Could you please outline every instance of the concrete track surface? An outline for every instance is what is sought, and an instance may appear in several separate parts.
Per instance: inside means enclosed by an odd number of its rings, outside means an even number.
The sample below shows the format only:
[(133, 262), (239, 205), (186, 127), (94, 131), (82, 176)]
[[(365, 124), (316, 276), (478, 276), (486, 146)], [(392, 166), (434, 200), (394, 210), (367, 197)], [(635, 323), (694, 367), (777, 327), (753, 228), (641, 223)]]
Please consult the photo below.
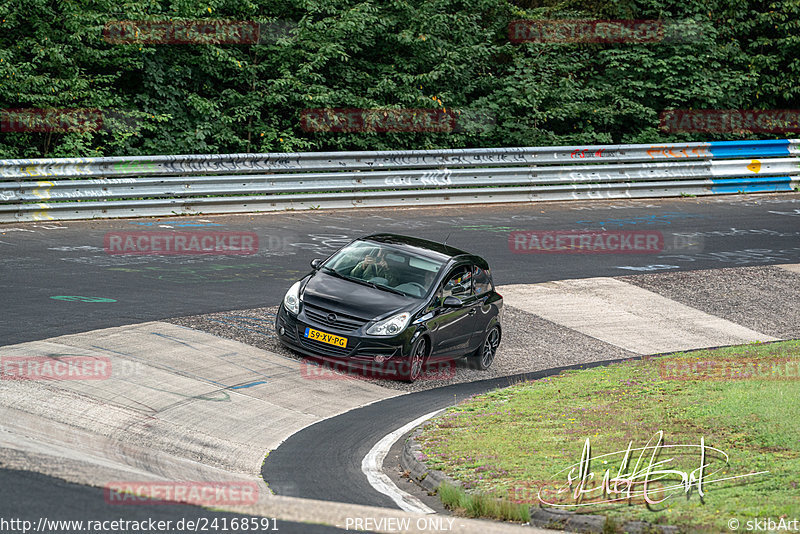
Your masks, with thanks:
[[(706, 240), (706, 251), (673, 255), (673, 270), (651, 269), (651, 258), (605, 258), (600, 264), (584, 263), (581, 277), (562, 279), (564, 271), (548, 257), (538, 278), (502, 275), (521, 258), (496, 253), (494, 274), (508, 307), (506, 333), (494, 367), (485, 375), (460, 367), (448, 386), (344, 379), (310, 380), (300, 357), (273, 345), (268, 316), (254, 312), (249, 323), (216, 320), (220, 305), (195, 305), (194, 329), (161, 320), (134, 321), (128, 312), (105, 317), (95, 307), (85, 325), (132, 322), (81, 332), (73, 319), (44, 328), (45, 333), (61, 329), (64, 334), (38, 339), (35, 332), (23, 332), (18, 324), (35, 321), (36, 307), (12, 298), (2, 323), (6, 337), (0, 349), (6, 379), (6, 362), (37, 362), (82, 358), (96, 366), (94, 379), (0, 380), (0, 465), (6, 488), (14, 487), (1, 511), (4, 517), (23, 510), (22, 502), (38, 504), (23, 511), (31, 516), (53, 510), (54, 487), (65, 500), (74, 499), (90, 516), (122, 509), (104, 502), (100, 488), (119, 482), (255, 483), (258, 490), (256, 503), (204, 503), (217, 512), (192, 507), (195, 514), (230, 513), (278, 518), (282, 531), (302, 532), (305, 523), (351, 529), (355, 518), (373, 518), (366, 531), (397, 532), (395, 519), (411, 519), (411, 532), (431, 530), (430, 517), (399, 511), (387, 497), (372, 490), (358, 468), (365, 452), (385, 435), (425, 413), (476, 392), (503, 385), (504, 377), (561, 367), (678, 350), (800, 337), (800, 314), (795, 305), (800, 288), (800, 269), (791, 252), (800, 240), (792, 232), (792, 215), (765, 215), (768, 211), (793, 212), (777, 204), (752, 209), (761, 233), (756, 233), (762, 251), (773, 250), (771, 260), (732, 265), (707, 254), (715, 245)], [(42, 286), (32, 294), (85, 295), (92, 283), (70, 287), (67, 273), (56, 289), (19, 271), (26, 258), (35, 258), (31, 243), (18, 239), (25, 233), (0, 229), (0, 241), (27, 249), (26, 255), (3, 255), (5, 280)], [(452, 517), (456, 532), (533, 532), (532, 528)], [(703, 204), (710, 219), (694, 234), (727, 233), (729, 204)], [(131, 291), (156, 291), (163, 280), (135, 278), (147, 288), (99, 277), (95, 286), (131, 296)], [(565, 214), (576, 205), (548, 208), (573, 225), (585, 220), (609, 226), (607, 213), (587, 218), (597, 207)], [(167, 309), (192, 315), (176, 298), (200, 303), (203, 292), (190, 291), (161, 293)], [(277, 280), (268, 272), (234, 281), (235, 292), (257, 291), (258, 283)], [(97, 269), (98, 263), (63, 262), (64, 249), (44, 258), (45, 271), (67, 265)], [(149, 272), (146, 264), (110, 267), (127, 277)], [(280, 262), (303, 263), (297, 271), (305, 272), (308, 259), (290, 255)], [(298, 273), (291, 273), (274, 284), (278, 295)], [(329, 224), (353, 232), (356, 218)], [(73, 238), (49, 249), (86, 246)], [(56, 245), (50, 233), (36, 238), (44, 245)], [(173, 517), (191, 508), (185, 506), (160, 513)], [(123, 507), (126, 515), (141, 514), (142, 507)], [(100, 236), (106, 222), (89, 223)], [(210, 294), (224, 294), (220, 286), (210, 283)], [(274, 307), (280, 297), (271, 297), (260, 304)], [(644, 209), (645, 203), (633, 204), (626, 213)], [(227, 303), (221, 310), (249, 310)], [(139, 318), (161, 319), (149, 311)], [(474, 230), (463, 230), (463, 241)]]

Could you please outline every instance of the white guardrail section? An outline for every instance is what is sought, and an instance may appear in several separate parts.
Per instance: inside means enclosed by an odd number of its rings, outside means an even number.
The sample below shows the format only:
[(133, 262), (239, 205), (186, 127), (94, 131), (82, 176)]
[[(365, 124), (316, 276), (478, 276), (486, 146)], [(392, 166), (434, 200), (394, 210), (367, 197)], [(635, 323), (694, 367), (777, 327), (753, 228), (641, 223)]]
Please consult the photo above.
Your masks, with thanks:
[(793, 191), (800, 181), (800, 140), (770, 140), (648, 145), (609, 145), (562, 147), (496, 148), (413, 151), (243, 154), (11, 160), (0, 160), (0, 222), (248, 212), (306, 209), (461, 204), (611, 198), (635, 198), (749, 192)]

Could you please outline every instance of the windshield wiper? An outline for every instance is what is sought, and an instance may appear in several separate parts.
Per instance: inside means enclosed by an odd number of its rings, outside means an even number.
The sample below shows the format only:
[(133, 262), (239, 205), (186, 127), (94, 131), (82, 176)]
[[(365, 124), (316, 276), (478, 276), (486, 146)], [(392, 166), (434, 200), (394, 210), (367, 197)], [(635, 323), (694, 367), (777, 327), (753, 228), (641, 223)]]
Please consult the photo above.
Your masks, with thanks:
[(386, 286), (376, 284), (376, 283), (361, 279), (344, 275), (333, 269), (322, 265), (321, 269), (322, 271), (342, 279), (366, 285), (370, 287), (387, 291), (403, 296), (410, 296), (399, 290)]
[(320, 269), (324, 272), (331, 274), (339, 278), (346, 280), (351, 281), (372, 287), (377, 287), (376, 284), (357, 278), (344, 275), (335, 270), (324, 266)]
[(372, 287), (376, 288), (395, 293), (396, 294), (404, 296), (410, 296), (405, 293), (392, 287), (383, 285), (379, 285), (373, 282), (365, 281), (368, 284)]
[(326, 266), (321, 266), (320, 270), (328, 274), (330, 274), (343, 279), (349, 279), (349, 278), (335, 270), (331, 268)]

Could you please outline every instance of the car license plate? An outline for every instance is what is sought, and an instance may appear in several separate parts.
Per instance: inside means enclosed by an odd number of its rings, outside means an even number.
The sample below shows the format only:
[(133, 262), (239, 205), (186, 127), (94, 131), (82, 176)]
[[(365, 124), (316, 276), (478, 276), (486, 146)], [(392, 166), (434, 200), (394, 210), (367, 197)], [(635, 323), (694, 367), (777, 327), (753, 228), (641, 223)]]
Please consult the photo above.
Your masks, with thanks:
[(334, 335), (315, 330), (307, 327), (304, 336), (307, 338), (315, 340), (324, 343), (341, 347), (346, 347), (347, 343), (347, 338)]

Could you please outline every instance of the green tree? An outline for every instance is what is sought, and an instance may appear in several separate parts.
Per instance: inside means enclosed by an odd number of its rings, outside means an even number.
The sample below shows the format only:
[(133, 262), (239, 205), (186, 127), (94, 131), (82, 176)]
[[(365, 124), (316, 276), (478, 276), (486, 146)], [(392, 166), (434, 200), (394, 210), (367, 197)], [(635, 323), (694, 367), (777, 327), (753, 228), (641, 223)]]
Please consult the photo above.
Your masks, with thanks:
[[(106, 0), (12, 0), (0, 5), (0, 108), (99, 109), (104, 127), (90, 131), (0, 132), (0, 157), (21, 157), (406, 149), (653, 142), (742, 138), (737, 134), (669, 133), (659, 129), (661, 112), (672, 109), (800, 109), (800, 2), (772, 2), (765, 0), (623, 0), (581, 2), (574, 0), (385, 0), (154, 0), (122, 4)], [(509, 41), (509, 22), (540, 19), (656, 19), (683, 37), (648, 43), (516, 43)], [(432, 109), (461, 113), (455, 132), (342, 133), (306, 131), (301, 122), (304, 110), (321, 108)], [(141, 42), (120, 43), (103, 37), (103, 30), (114, 21), (197, 21), (255, 21), (265, 29), (259, 44), (164, 44)]]

